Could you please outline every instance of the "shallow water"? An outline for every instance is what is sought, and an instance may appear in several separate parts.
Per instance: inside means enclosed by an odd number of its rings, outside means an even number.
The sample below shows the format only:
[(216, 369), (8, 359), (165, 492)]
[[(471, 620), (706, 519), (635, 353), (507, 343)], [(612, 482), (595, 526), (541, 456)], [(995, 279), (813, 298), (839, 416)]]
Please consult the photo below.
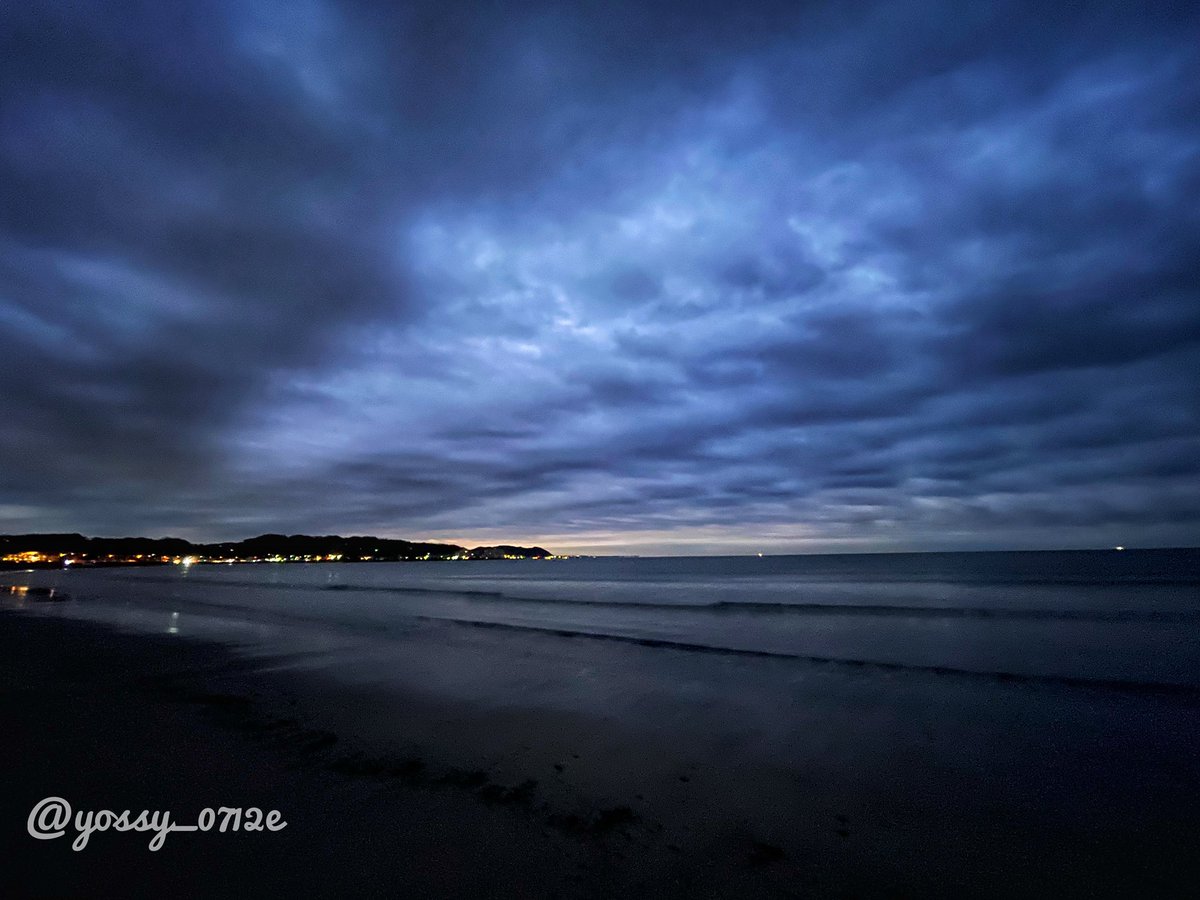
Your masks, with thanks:
[[(992, 677), (1075, 681), (1122, 690), (1186, 690), (1200, 687), (1200, 550), (917, 554), (702, 558), (633, 558), (405, 563), (208, 565), (0, 573), (0, 584), (53, 589), (74, 599), (54, 613), (96, 618), (137, 628), (242, 641), (336, 644), (338, 640), (402, 635), (429, 625), (541, 633), (562, 638), (592, 638), (714, 654), (735, 653)], [(10, 593), (6, 603), (30, 603), (38, 598)]]

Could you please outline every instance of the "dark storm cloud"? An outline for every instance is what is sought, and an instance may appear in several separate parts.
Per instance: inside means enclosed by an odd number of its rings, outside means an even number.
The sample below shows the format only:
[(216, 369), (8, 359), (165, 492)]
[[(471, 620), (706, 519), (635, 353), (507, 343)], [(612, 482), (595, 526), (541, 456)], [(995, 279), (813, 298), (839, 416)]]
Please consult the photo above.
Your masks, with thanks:
[(706, 550), (1196, 542), (1199, 535), (1200, 208), (1200, 53), (1192, 37), (1200, 20), (1181, 6), (908, 3), (770, 4), (147, 3), (100, 6), (24, 3), (0, 13), (0, 330), (4, 429), (0, 437), (0, 530), (76, 528), (224, 537), (268, 529), (539, 539), (556, 547)]

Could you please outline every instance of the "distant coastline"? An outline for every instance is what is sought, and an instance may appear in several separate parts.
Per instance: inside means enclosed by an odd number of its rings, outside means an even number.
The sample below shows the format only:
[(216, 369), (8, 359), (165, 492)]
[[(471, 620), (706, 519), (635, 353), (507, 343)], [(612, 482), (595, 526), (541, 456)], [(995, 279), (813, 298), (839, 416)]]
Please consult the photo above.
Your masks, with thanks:
[(562, 558), (539, 546), (494, 545), (469, 548), (457, 545), (365, 536), (323, 536), (268, 534), (233, 542), (195, 543), (179, 538), (158, 538), (132, 537), (110, 538), (89, 537), (76, 533), (64, 534), (39, 533), (0, 536), (0, 568), (34, 567), (240, 563), (391, 562)]

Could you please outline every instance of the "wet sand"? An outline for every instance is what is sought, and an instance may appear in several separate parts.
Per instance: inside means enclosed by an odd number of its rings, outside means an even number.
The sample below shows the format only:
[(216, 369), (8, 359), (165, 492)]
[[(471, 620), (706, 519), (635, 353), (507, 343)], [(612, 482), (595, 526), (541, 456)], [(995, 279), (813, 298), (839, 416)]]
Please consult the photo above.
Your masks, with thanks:
[[(1095, 811), (1086, 809), (1078, 748), (1063, 748), (1061, 770), (1036, 759), (1011, 759), (948, 729), (977, 698), (973, 685), (940, 684), (924, 721), (896, 724), (897, 741), (854, 753), (851, 747), (801, 748), (789, 760), (758, 757), (744, 748), (706, 743), (703, 717), (684, 704), (674, 720), (660, 698), (649, 698), (659, 725), (643, 729), (590, 712), (472, 705), (432, 692), (384, 690), (368, 676), (344, 682), (283, 656), (248, 658), (203, 641), (120, 633), (92, 624), (4, 612), (0, 617), (0, 710), (6, 759), (0, 779), (0, 895), (17, 897), (109, 894), (206, 896), (234, 891), (272, 895), (623, 896), (1189, 896), (1200, 868), (1196, 857), (1195, 769), (1178, 769), (1114, 794), (1146, 819), (1109, 803), (1101, 771)], [(78, 853), (63, 839), (36, 842), (24, 828), (31, 808), (48, 795), (66, 798), (76, 810), (169, 810), (177, 823), (193, 822), (205, 806), (277, 808), (289, 825), (279, 833), (174, 833), (158, 853), (147, 851), (147, 834), (99, 833)], [(1104, 699), (1107, 721), (1167, 721), (1156, 740), (1186, 740), (1197, 714), (1189, 699)], [(893, 707), (867, 708), (834, 682), (807, 681), (813, 743), (830, 742), (830, 718), (876, 722)], [(1029, 686), (1015, 685), (1006, 701), (1026, 717)], [(1152, 809), (1150, 789), (1175, 799)], [(1080, 738), (1078, 724), (1061, 732), (1064, 742)]]
[[(691, 856), (664, 842), (626, 806), (550, 809), (531, 778), (505, 785), (485, 771), (404, 755), (366, 755), (350, 737), (316, 727), (299, 708), (306, 706), (283, 681), (211, 644), (115, 633), (98, 625), (0, 613), (0, 653), (5, 661), (0, 687), (0, 719), (5, 725), (5, 765), (0, 780), (0, 896), (36, 896), (273, 894), (458, 897), (521, 896), (715, 895), (745, 890), (788, 893), (789, 873), (778, 870), (775, 849), (746, 842), (746, 859), (711, 880)], [(158, 852), (147, 851), (148, 834), (95, 833), (82, 851), (71, 851), (72, 831), (57, 840), (35, 841), (25, 831), (32, 806), (47, 796), (64, 797), (77, 810), (171, 810), (173, 821), (193, 823), (203, 807), (237, 806), (280, 810), (288, 826), (278, 833), (172, 833)]]

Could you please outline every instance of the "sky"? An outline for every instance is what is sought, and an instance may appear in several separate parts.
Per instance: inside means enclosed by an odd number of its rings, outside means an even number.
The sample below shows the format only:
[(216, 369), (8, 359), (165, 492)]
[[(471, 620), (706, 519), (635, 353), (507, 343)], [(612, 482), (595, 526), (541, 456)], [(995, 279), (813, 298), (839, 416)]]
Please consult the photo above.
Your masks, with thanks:
[(27, 1), (0, 9), (0, 532), (49, 531), (234, 539), (265, 532), (368, 534), (465, 543), (538, 543), (557, 552), (671, 554), (1200, 545), (1200, 9), (1181, 3), (856, 2), (328, 3), (319, 0), (85, 3)]

